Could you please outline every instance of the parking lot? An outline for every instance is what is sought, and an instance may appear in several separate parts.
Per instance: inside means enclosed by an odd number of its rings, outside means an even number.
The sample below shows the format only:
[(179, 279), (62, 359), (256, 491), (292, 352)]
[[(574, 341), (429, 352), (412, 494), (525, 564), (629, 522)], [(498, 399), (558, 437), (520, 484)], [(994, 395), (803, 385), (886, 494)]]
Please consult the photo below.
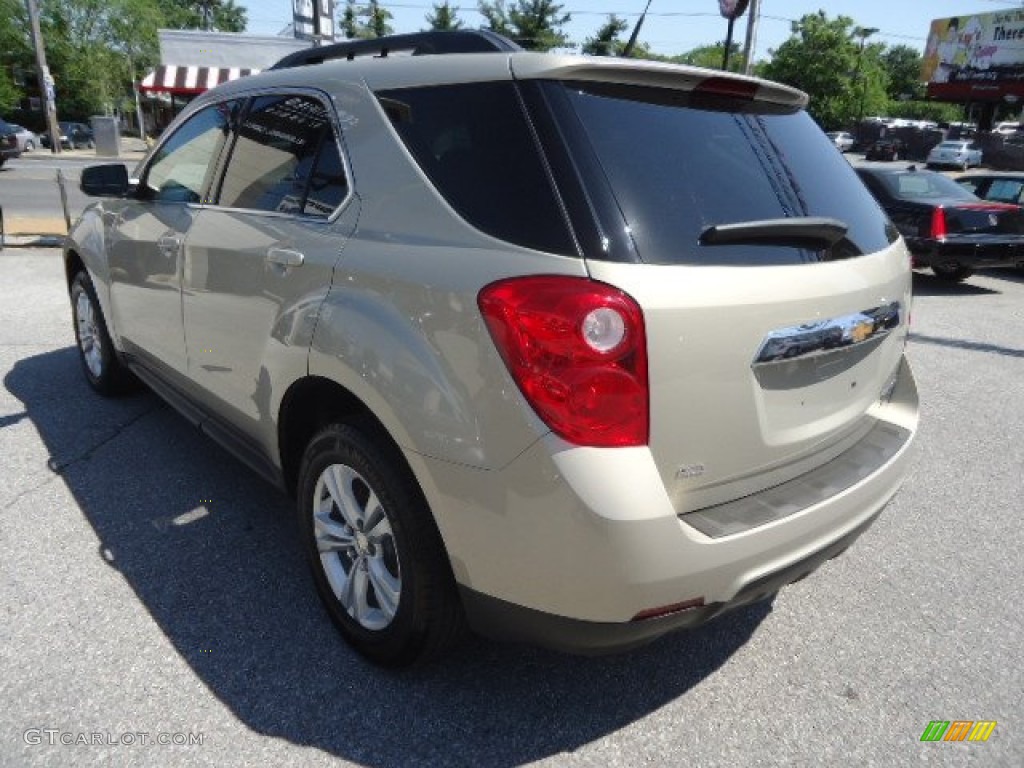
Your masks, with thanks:
[[(57, 249), (9, 248), (0, 253), (0, 449), (4, 458), (0, 488), (0, 765), (241, 765), (486, 766), (807, 765), (1024, 764), (1024, 678), (1020, 667), (1024, 582), (1024, 440), (1024, 273), (991, 271), (954, 286), (917, 274), (909, 354), (921, 392), (922, 424), (914, 470), (881, 519), (851, 550), (776, 598), (625, 655), (586, 659), (469, 639), (457, 653), (430, 666), (399, 673), (378, 670), (355, 657), (336, 634), (314, 596), (294, 529), (290, 502), (147, 393), (109, 402), (92, 393), (78, 367)], [(991, 720), (998, 724), (986, 743), (921, 743), (920, 736), (932, 720)]]

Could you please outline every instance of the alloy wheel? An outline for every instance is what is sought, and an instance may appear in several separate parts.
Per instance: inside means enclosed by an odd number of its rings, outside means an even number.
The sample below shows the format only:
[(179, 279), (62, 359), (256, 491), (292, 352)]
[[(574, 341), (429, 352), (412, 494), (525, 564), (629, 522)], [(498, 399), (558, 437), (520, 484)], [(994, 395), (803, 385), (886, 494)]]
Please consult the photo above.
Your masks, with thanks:
[(86, 291), (82, 290), (78, 294), (75, 304), (75, 314), (78, 332), (78, 343), (84, 361), (90, 373), (97, 379), (102, 377), (103, 369), (102, 338), (97, 324), (96, 313), (91, 300)]
[(368, 482), (353, 468), (344, 464), (331, 464), (322, 471), (315, 486), (313, 504), (313, 528), (323, 572), (334, 595), (349, 616), (365, 629), (379, 631), (391, 624), (398, 610), (402, 586), (401, 571), (389, 515)]

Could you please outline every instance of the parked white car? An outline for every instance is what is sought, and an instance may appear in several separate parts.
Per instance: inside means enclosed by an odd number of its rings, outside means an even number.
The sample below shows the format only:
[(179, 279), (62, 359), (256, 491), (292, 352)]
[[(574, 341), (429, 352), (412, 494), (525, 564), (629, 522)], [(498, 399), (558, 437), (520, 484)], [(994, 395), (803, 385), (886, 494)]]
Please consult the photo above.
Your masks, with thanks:
[(980, 165), (982, 161), (982, 151), (979, 145), (971, 141), (960, 140), (942, 142), (931, 149), (926, 158), (927, 167), (931, 168), (947, 166), (956, 167), (966, 170), (970, 167)]
[(849, 151), (853, 146), (855, 142), (854, 138), (849, 132), (829, 132), (826, 135), (841, 152)]

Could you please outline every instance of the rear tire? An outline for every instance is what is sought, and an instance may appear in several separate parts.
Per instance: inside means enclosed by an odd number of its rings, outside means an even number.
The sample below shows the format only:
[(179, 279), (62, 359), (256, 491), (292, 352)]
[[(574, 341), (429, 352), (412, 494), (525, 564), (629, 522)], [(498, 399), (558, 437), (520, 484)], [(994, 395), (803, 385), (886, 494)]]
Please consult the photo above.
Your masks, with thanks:
[(298, 513), (302, 543), (307, 552), (317, 590), (334, 624), (352, 647), (370, 661), (385, 666), (405, 666), (436, 657), (450, 648), (463, 632), (464, 619), (448, 557), (426, 501), (399, 451), (378, 433), (348, 424), (332, 424), (315, 435), (303, 455), (298, 487)]
[(111, 339), (90, 277), (84, 269), (77, 272), (71, 280), (70, 295), (76, 343), (86, 379), (95, 391), (105, 396), (113, 396), (129, 391), (135, 383), (135, 379), (119, 360)]
[(951, 282), (961, 282), (967, 279), (973, 275), (974, 269), (957, 264), (950, 265), (933, 265), (932, 270), (936, 277), (944, 281)]

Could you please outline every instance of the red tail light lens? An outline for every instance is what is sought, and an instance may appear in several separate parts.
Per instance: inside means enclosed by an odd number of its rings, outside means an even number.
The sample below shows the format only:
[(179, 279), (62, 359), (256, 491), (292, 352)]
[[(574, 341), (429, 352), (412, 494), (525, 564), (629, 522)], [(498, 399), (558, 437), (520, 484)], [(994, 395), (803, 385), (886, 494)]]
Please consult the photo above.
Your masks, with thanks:
[(647, 445), (649, 404), (646, 350), (643, 315), (639, 305), (627, 294), (609, 285), (584, 278), (557, 276), (533, 276), (500, 281), (483, 288), (478, 297), (479, 306), (499, 353), (527, 401), (549, 428), (568, 441), (582, 446), (611, 447)]
[(941, 239), (946, 237), (947, 233), (947, 225), (945, 211), (944, 207), (938, 206), (933, 209), (931, 220), (930, 237), (934, 239)]
[(758, 84), (754, 82), (738, 80), (724, 77), (709, 77), (701, 82), (693, 89), (693, 93), (752, 101), (757, 93)]

